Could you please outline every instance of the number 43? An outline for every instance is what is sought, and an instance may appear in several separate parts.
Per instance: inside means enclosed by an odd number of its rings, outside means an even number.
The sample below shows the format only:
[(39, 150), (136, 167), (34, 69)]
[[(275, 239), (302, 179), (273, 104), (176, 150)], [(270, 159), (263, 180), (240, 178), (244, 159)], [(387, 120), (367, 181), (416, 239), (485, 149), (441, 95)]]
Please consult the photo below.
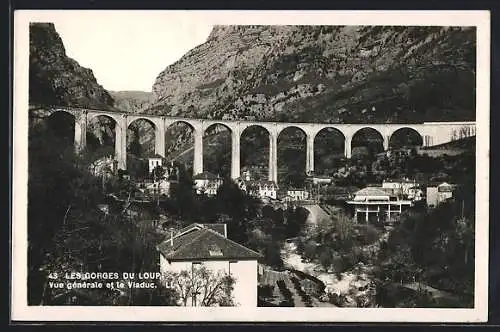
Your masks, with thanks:
[(58, 278), (58, 274), (55, 272), (53, 272), (49, 274), (48, 277), (50, 279), (56, 279)]

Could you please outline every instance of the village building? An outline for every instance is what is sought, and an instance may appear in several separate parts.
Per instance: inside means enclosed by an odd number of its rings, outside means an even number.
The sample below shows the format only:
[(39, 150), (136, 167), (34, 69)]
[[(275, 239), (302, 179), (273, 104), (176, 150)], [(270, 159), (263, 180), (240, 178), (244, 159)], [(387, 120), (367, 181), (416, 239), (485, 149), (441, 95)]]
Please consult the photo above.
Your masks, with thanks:
[(253, 166), (244, 166), (241, 170), (241, 178), (246, 181), (255, 180), (261, 180), (266, 179), (268, 174), (267, 167), (265, 166), (260, 165), (257, 165)]
[(416, 201), (423, 201), (421, 200), (425, 199), (425, 192), (426, 188), (420, 185), (418, 185), (408, 188), (408, 192), (407, 197), (409, 200)]
[(253, 180), (249, 181), (245, 181), (244, 185), (239, 188), (245, 188), (245, 190), (249, 195), (261, 198), (262, 199), (266, 198), (277, 199), (278, 185), (274, 181), (262, 180)]
[(219, 176), (206, 171), (196, 175), (193, 177), (195, 190), (196, 190), (196, 194), (200, 195), (215, 196), (219, 188), (223, 184), (223, 179)]
[(286, 193), (285, 200), (298, 201), (304, 201), (309, 199), (311, 195), (309, 191), (305, 189), (288, 189)]
[(382, 188), (389, 189), (391, 189), (394, 195), (401, 197), (408, 197), (410, 188), (414, 188), (414, 187), (418, 186), (418, 184), (415, 180), (411, 180), (407, 178), (402, 178), (400, 179), (387, 179), (382, 182)]
[(391, 189), (379, 187), (367, 187), (356, 192), (353, 199), (346, 202), (348, 204), (354, 206), (354, 216), (355, 222), (363, 222), (367, 223), (371, 221), (381, 222), (381, 220), (392, 221), (394, 217), (400, 215), (404, 210), (413, 205), (412, 201), (401, 199), (397, 196), (393, 194)]
[(116, 166), (118, 165), (116, 160), (111, 156), (107, 156), (100, 158), (91, 163), (89, 167), (90, 173), (96, 176), (105, 176), (110, 177), (117, 172), (118, 167)]
[(405, 157), (410, 155), (412, 151), (412, 148), (399, 148), (397, 149), (390, 149), (385, 152), (380, 153), (380, 154), (378, 155), (386, 153), (385, 154), (388, 158), (399, 157)]
[(426, 189), (426, 200), (427, 206), (431, 208), (436, 207), (443, 202), (452, 198), (453, 198), (455, 189), (456, 189), (456, 185), (447, 183), (448, 182), (444, 182), (439, 184), (429, 184)]
[(306, 181), (311, 183), (314, 185), (324, 185), (331, 184), (332, 182), (332, 178), (327, 176), (315, 175), (311, 175), (306, 178)]
[(152, 155), (146, 156), (146, 158), (148, 162), (148, 169), (150, 175), (156, 167), (159, 166), (163, 166), (164, 162), (164, 158), (160, 155), (158, 154), (154, 154)]
[[(225, 224), (192, 224), (173, 234), (157, 247), (160, 258), (160, 273), (167, 276), (169, 272), (178, 273), (184, 271), (194, 274), (197, 268), (204, 266), (211, 272), (231, 275), (236, 280), (232, 293), (235, 305), (245, 307), (257, 307), (258, 261), (262, 255), (227, 238), (227, 229)], [(186, 305), (191, 306), (200, 306), (200, 299), (206, 294), (201, 293), (193, 295)], [(168, 280), (164, 280), (167, 286), (173, 287)]]
[(178, 182), (179, 182), (180, 176), (180, 171), (178, 166), (174, 165), (173, 161), (172, 163), (171, 161), (170, 165), (165, 165), (163, 166), (165, 170), (165, 178), (169, 180), (171, 183)]
[(126, 170), (118, 169), (117, 171), (117, 175), (118, 177), (123, 179), (126, 180), (131, 180), (131, 178), (130, 173)]
[(166, 179), (167, 178), (163, 178), (153, 182), (144, 182), (144, 192), (147, 194), (153, 194), (164, 195), (168, 197), (170, 197), (170, 195), (171, 181)]
[(284, 190), (280, 191), (278, 186), (275, 181), (263, 180), (258, 180), (252, 179), (249, 172), (245, 172), (241, 177), (235, 180), (236, 184), (238, 185), (239, 189), (245, 192), (249, 195), (263, 199), (271, 199), (275, 200), (278, 199), (278, 196), (284, 195)]

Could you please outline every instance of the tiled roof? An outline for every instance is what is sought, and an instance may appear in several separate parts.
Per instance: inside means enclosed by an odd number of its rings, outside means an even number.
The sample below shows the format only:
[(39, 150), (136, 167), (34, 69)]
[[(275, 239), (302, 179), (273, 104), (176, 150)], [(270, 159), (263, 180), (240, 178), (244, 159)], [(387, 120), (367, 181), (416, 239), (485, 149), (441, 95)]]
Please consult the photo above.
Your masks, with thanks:
[(318, 179), (331, 180), (332, 178), (328, 176), (324, 175), (312, 175), (307, 178), (308, 179)]
[(248, 186), (269, 186), (273, 186), (277, 188), (278, 187), (276, 183), (274, 181), (264, 180), (253, 180), (249, 181), (245, 181)]
[(381, 188), (369, 187), (367, 187), (356, 192), (355, 195), (358, 196), (386, 196), (390, 195), (390, 194)]
[(443, 182), (442, 184), (438, 185), (438, 192), (453, 192), (456, 188), (457, 186), (453, 184), (448, 184), (450, 183)]
[(394, 195), (394, 191), (395, 192), (393, 188), (385, 188), (379, 187), (381, 188), (376, 188), (381, 190), (383, 191), (387, 194), (392, 195)]
[(386, 179), (382, 182), (386, 183), (390, 182), (391, 183), (415, 183), (415, 180), (408, 179), (402, 178), (388, 178), (390, 179)]
[(194, 260), (217, 259), (227, 260), (228, 259), (257, 259), (263, 256), (260, 254), (233, 241), (226, 238), (217, 232), (207, 228), (204, 228), (191, 232), (173, 239), (174, 240), (167, 239), (157, 247), (167, 260)]
[(225, 235), (225, 224), (223, 223), (209, 223), (205, 224), (197, 223), (193, 223), (183, 228), (176, 233), (175, 237), (179, 236), (183, 234), (192, 230), (198, 230), (203, 228), (207, 228), (212, 229), (212, 230), (217, 232), (222, 235)]
[(152, 158), (163, 159), (165, 158), (157, 153), (154, 154), (148, 154), (144, 156), (144, 158), (148, 158), (148, 159)]
[(219, 223), (215, 223), (213, 224), (204, 224), (204, 226), (220, 234), (225, 236), (225, 224)]
[(206, 171), (201, 173), (200, 173), (194, 176), (193, 179), (211, 180), (214, 180), (220, 178), (215, 175), (215, 174)]

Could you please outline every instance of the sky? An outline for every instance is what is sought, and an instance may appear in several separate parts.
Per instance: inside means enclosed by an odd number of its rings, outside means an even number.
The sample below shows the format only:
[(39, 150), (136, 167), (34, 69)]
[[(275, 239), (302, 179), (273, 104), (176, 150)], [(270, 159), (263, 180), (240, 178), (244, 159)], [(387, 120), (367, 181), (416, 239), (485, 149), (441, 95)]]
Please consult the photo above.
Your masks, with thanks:
[(482, 13), (454, 12), (427, 12), (423, 11), (405, 12), (389, 11), (385, 12), (317, 11), (201, 11), (179, 10), (162, 11), (156, 10), (83, 10), (17, 10), (15, 14), (16, 21), (21, 25), (30, 22), (53, 22), (57, 31), (62, 39), (68, 56), (78, 61), (80, 65), (91, 69), (99, 84), (111, 91), (137, 90), (142, 91), (150, 91), (157, 76), (169, 65), (180, 59), (187, 51), (206, 41), (214, 25), (254, 24), (355, 25), (426, 25), (439, 23), (439, 25), (474, 25), (481, 17), (476, 17)]
[(68, 56), (76, 60), (80, 65), (91, 69), (98, 82), (106, 89), (112, 91), (136, 90), (143, 91), (151, 91), (153, 83), (160, 72), (179, 59), (188, 51), (196, 46), (205, 42), (212, 29), (212, 23), (202, 19), (187, 19), (178, 13), (164, 12), (141, 14), (134, 13), (133, 17), (128, 12), (107, 12), (94, 13), (70, 13), (63, 15), (53, 15), (49, 20), (55, 24), (56, 30), (62, 39)]

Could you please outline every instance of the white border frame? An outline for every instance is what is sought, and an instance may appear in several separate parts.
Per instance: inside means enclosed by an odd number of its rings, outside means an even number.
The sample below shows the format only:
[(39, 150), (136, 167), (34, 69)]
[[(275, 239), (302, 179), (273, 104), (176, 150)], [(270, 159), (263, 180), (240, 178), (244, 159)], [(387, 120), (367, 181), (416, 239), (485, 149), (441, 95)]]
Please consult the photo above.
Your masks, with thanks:
[[(27, 306), (27, 183), (28, 165), (27, 161), (28, 105), (29, 21), (50, 22), (55, 15), (65, 15), (69, 12), (80, 15), (106, 15), (110, 11), (19, 10), (14, 13), (14, 86), (13, 139), (12, 272), (11, 278), (12, 284), (11, 296), (12, 302), (11, 320), (16, 321), (149, 321), (172, 322), (188, 321), (313, 322), (486, 322), (488, 314), (489, 194), (490, 38), (490, 11), (268, 11), (175, 11), (175, 16), (184, 15), (193, 19), (202, 19), (213, 24), (224, 24), (335, 25), (396, 25), (477, 26), (476, 141), (476, 226), (475, 249), (475, 292), (474, 309), (340, 308), (214, 308), (75, 306)], [(124, 15), (135, 15), (139, 14), (156, 15), (159, 11), (119, 11)]]

